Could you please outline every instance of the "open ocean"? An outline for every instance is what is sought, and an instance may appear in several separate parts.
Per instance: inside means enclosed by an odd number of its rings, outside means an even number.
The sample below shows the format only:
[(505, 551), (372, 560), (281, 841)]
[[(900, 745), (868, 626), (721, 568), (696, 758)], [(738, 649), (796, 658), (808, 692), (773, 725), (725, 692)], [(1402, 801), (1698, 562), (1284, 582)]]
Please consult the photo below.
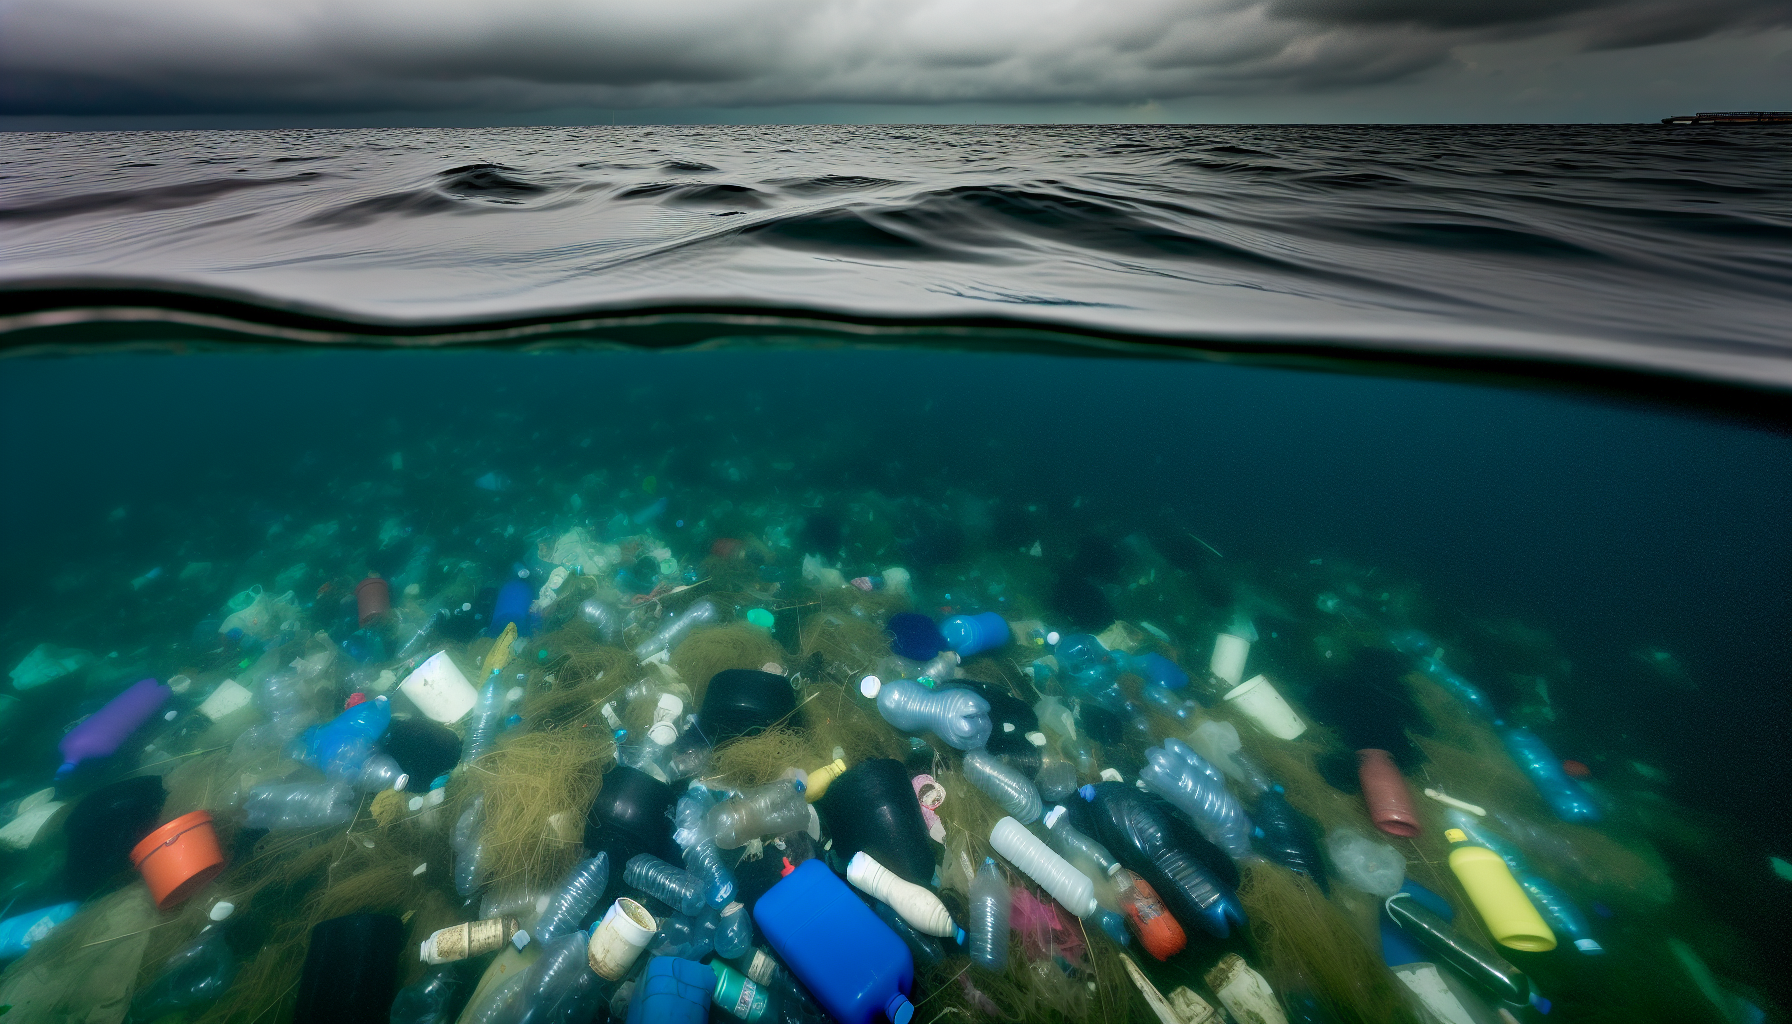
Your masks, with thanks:
[[(1194, 677), (1195, 717), (1231, 722), (1320, 830), (1369, 828), (1352, 768), (1333, 768), (1386, 735), (1415, 791), (1434, 785), (1485, 808), (1532, 869), (1566, 893), (1606, 952), (1504, 950), (1553, 1009), (1515, 1008), (1526, 1022), (1750, 1024), (1788, 1019), (1785, 938), (1792, 904), (1792, 130), (1659, 126), (632, 127), (10, 134), (0, 152), (0, 821), (32, 813), (34, 793), (74, 806), (123, 780), (158, 776), (167, 792), (146, 821), (203, 809), (217, 820), (231, 866), (197, 896), (160, 916), (127, 906), (136, 874), (75, 868), (75, 827), (53, 816), (39, 837), (0, 851), (1, 914), (79, 903), (60, 947), (29, 953), (0, 976), (5, 1020), (118, 1020), (134, 998), (142, 1021), (292, 1020), (308, 929), (326, 912), (393, 913), (411, 942), (478, 915), (450, 872), (449, 821), (414, 806), (394, 821), (370, 794), (346, 820), (308, 832), (247, 824), (252, 786), (322, 781), (267, 730), (339, 714), (352, 693), (387, 692), (400, 719), (423, 714), (393, 683), (440, 649), (478, 680), (493, 642), (445, 625), (491, 611), (498, 586), (558, 568), (621, 632), (551, 599), (516, 647), (516, 720), (494, 742), (505, 751), (545, 749), (570, 734), (611, 774), (610, 727), (596, 709), (663, 678), (628, 652), (695, 599), (716, 603), (716, 619), (671, 652), (697, 712), (711, 667), (788, 673), (802, 709), (794, 768), (822, 764), (841, 735), (854, 764), (883, 754), (931, 767), (952, 795), (942, 817), (990, 804), (959, 774), (960, 751), (886, 726), (859, 691), (865, 673), (913, 668), (877, 646), (888, 615), (1000, 612), (1015, 642), (963, 663), (975, 684), (1032, 706), (1049, 695), (1130, 724), (1078, 773), (1113, 767), (1130, 783), (1147, 744), (1188, 733), (1134, 678), (1113, 691), (1042, 664), (1045, 636), (1099, 634), (1162, 655)], [(917, 1024), (958, 1018), (1145, 1020), (1094, 925), (1077, 953), (1031, 956), (1018, 936), (1010, 974), (968, 973), (962, 949), (916, 977)], [(1277, 958), (1273, 931), (1207, 938), (1147, 972), (1167, 992), (1238, 951), (1266, 972), (1301, 1021), (1364, 1021), (1323, 979)], [(163, 710), (113, 752), (55, 780), (64, 734), (137, 679), (186, 680)], [(1258, 732), (1207, 675), (1217, 634), (1254, 637), (1247, 675), (1261, 672), (1316, 726), (1297, 742)], [(1599, 820), (1559, 821), (1495, 738), (1529, 728), (1578, 773)], [(236, 901), (214, 987), (184, 1002), (145, 996), (166, 958), (198, 942), (218, 900)], [(1451, 876), (1437, 803), (1415, 839), (1378, 835), (1490, 943)], [(1333, 873), (1330, 906), (1360, 929), (1379, 973), (1374, 902)], [(565, 838), (502, 880), (549, 891), (576, 859)], [(256, 694), (251, 708), (211, 722), (195, 710), (228, 678)], [(503, 769), (464, 765), (444, 787), (456, 815)], [(390, 582), (391, 609), (363, 621), (353, 589), (371, 573)], [(748, 781), (721, 746), (701, 779), (720, 789)], [(265, 596), (280, 612), (262, 628), (229, 625)], [(464, 1003), (489, 958), (446, 973)], [(1442, 664), (1471, 682), (1497, 712), (1449, 691)], [(299, 718), (273, 696), (299, 673), (307, 688)], [(54, 982), (65, 962), (106, 981), (81, 991)], [(389, 988), (425, 977), (408, 951)], [(840, 733), (827, 708), (862, 716), (860, 732)]]

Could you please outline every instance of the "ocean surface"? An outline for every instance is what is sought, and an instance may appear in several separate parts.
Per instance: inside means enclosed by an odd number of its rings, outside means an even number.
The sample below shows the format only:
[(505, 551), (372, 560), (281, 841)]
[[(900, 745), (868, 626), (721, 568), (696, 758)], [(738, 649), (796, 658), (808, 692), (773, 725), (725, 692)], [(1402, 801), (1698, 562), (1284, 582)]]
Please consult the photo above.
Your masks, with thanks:
[(223, 291), (356, 320), (448, 324), (695, 304), (907, 318), (1004, 318), (1234, 344), (1284, 342), (1627, 367), (1780, 388), (1792, 385), (1786, 325), (1792, 318), (1792, 196), (1785, 174), (1792, 129), (1733, 130), (1651, 126), (895, 127), (711, 127), (12, 134), (0, 159), (0, 286), (99, 279)]
[[(771, 668), (790, 677), (799, 710), (776, 738), (722, 744), (694, 777), (719, 790), (773, 782), (785, 769), (895, 757), (948, 791), (936, 887), (962, 924), (968, 909), (952, 851), (980, 860), (995, 806), (966, 781), (957, 749), (888, 726), (859, 683), (920, 672), (883, 631), (895, 612), (1003, 615), (1011, 642), (962, 661), (960, 687), (1074, 708), (1085, 745), (1040, 723), (1045, 753), (1002, 748), (1025, 771), (1070, 760), (1080, 782), (1139, 777), (1148, 749), (1206, 720), (1228, 723), (1317, 834), (1370, 832), (1450, 904), (1463, 934), (1491, 947), (1479, 910), (1448, 868), (1441, 792), (1481, 806), (1485, 828), (1585, 920), (1546, 953), (1500, 948), (1544, 1000), (1509, 1009), (1526, 1024), (1742, 1024), (1788, 1020), (1792, 869), (1792, 402), (1792, 131), (1652, 127), (1122, 127), (1097, 128), (627, 128), (10, 135), (0, 165), (0, 671), (0, 920), (70, 903), (79, 911), (0, 973), (3, 1019), (198, 1023), (294, 1020), (319, 983), (303, 971), (314, 925), (351, 911), (393, 915), (411, 946), (374, 980), (370, 1005), (426, 978), (413, 944), (520, 891), (548, 892), (604, 832), (572, 826), (640, 755), (659, 693), (680, 693), (697, 712), (715, 668)], [(490, 627), (503, 586), (537, 597), (503, 671), (515, 687), (492, 752), (445, 773), (439, 810), (422, 769), (399, 801), (361, 792), (338, 820), (264, 830), (249, 815), (259, 786), (326, 783), (287, 743), (361, 694), (384, 694), (401, 723), (427, 717), (397, 682), (439, 650), (478, 682), (501, 651)], [(1298, 1022), (1390, 1024), (1376, 905), (1328, 854), (1329, 899), (1246, 898), (1253, 923), (1221, 940), (1188, 923), (1188, 950), (1161, 964), (1129, 949), (1160, 989), (1194, 988), (1225, 951), (1261, 969)], [(917, 1020), (1152, 1020), (1104, 935), (1088, 922), (1071, 937), (1014, 937), (1006, 971), (969, 968), (960, 949), (916, 973)], [(178, 907), (153, 909), (124, 853), (151, 826), (197, 809), (212, 813), (229, 866)], [(1252, 723), (1208, 670), (1222, 632), (1252, 639), (1245, 675), (1265, 674), (1311, 728), (1287, 741)], [(144, 725), (59, 778), (64, 738), (145, 677), (180, 685)], [(1386, 745), (1407, 777), (1424, 829), (1414, 838), (1374, 831), (1353, 751)], [(1056, 657), (1081, 632), (1125, 655), (1161, 654), (1192, 678), (1167, 704), (1133, 669), (1081, 675)], [(1564, 821), (1500, 744), (1513, 727), (1537, 734), (1598, 817)], [(634, 648), (703, 599), (716, 609), (655, 667)], [(501, 868), (463, 851), (450, 829), (482, 794), (505, 811), (471, 827)], [(488, 953), (442, 971), (453, 1020), (494, 958)], [(198, 709), (230, 679), (254, 693), (250, 707), (213, 719)], [(356, 591), (371, 574), (387, 582), (391, 608), (364, 619)], [(396, 729), (378, 742), (411, 768)]]

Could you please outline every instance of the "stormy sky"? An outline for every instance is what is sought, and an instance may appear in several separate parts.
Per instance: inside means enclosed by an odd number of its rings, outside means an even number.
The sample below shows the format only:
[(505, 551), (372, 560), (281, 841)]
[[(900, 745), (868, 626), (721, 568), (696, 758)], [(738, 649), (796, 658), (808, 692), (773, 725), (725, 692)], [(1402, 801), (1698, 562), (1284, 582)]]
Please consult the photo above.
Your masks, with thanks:
[(1792, 0), (476, 0), (0, 0), (0, 127), (583, 123), (669, 121), (1627, 121), (1701, 109), (1792, 108)]

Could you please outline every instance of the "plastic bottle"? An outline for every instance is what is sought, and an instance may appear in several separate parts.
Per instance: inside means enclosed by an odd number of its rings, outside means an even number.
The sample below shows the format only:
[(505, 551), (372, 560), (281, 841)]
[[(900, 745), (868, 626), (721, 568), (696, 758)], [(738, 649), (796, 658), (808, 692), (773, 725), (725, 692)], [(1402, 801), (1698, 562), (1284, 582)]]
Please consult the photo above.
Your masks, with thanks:
[(393, 1001), (389, 1016), (390, 1024), (451, 1024), (452, 1019), (449, 1012), (459, 985), (456, 972), (452, 965), (444, 965), (427, 972), (421, 980), (401, 990)]
[(624, 883), (650, 895), (685, 915), (695, 917), (709, 909), (703, 882), (695, 875), (647, 853), (642, 853), (631, 858), (625, 865), (623, 876)]
[(905, 920), (922, 933), (942, 937), (954, 937), (959, 931), (945, 907), (934, 893), (922, 886), (903, 880), (862, 850), (853, 855), (849, 862), (846, 874), (848, 881), (863, 891), (893, 908)]
[(620, 612), (613, 606), (596, 598), (585, 600), (579, 607), (579, 616), (585, 622), (595, 627), (600, 638), (606, 645), (617, 646), (622, 632), (622, 620)]
[(601, 851), (594, 856), (578, 863), (570, 870), (557, 889), (550, 895), (533, 930), (533, 938), (545, 945), (574, 930), (588, 917), (608, 886), (610, 871), (608, 853)]
[(525, 974), (521, 989), (521, 1011), (516, 1024), (588, 1024), (608, 990), (586, 963), (588, 932), (578, 931), (562, 937), (549, 945)]
[(975, 615), (961, 615), (948, 618), (940, 626), (941, 633), (950, 647), (962, 658), (968, 658), (983, 652), (1005, 646), (1009, 641), (1011, 633), (1008, 623), (999, 613), (986, 612)]
[(1329, 895), (1329, 885), (1318, 850), (1315, 828), (1309, 820), (1289, 804), (1279, 787), (1261, 793), (1254, 810), (1256, 824), (1254, 848), (1273, 862), (1312, 879), (1325, 895)]
[(764, 894), (752, 908), (757, 926), (778, 954), (838, 1024), (870, 1024), (880, 1013), (894, 1024), (908, 1024), (915, 1011), (907, 996), (913, 981), (913, 960), (904, 943), (819, 859), (806, 860)]
[(713, 950), (718, 927), (718, 915), (707, 913), (699, 917), (678, 914), (665, 916), (659, 921), (660, 927), (648, 949), (653, 956), (668, 956), (699, 961)]
[(1448, 863), (1495, 940), (1508, 947), (1531, 952), (1549, 951), (1556, 947), (1556, 938), (1502, 859), (1490, 849), (1469, 843), (1462, 830), (1449, 829), (1444, 836), (1452, 845)]
[(709, 812), (707, 822), (714, 835), (715, 846), (724, 850), (740, 848), (752, 840), (768, 836), (778, 836), (804, 828), (809, 823), (809, 806), (803, 798), (801, 783), (776, 782), (744, 792), (720, 803)]
[(1073, 865), (1096, 878), (1107, 878), (1122, 870), (1120, 863), (1105, 847), (1073, 826), (1068, 819), (1066, 807), (1059, 805), (1046, 812), (1043, 822), (1047, 832), (1047, 842), (1053, 850)]
[(978, 871), (971, 884), (968, 952), (973, 962), (990, 971), (1006, 970), (1008, 958), (1010, 903), (1011, 898), (1009, 888), (993, 858), (985, 858), (984, 864)]
[[(1169, 806), (1124, 783), (1106, 782), (1084, 787), (1081, 794), (1094, 805), (1099, 840), (1129, 868), (1145, 878), (1181, 921), (1195, 924), (1219, 939), (1228, 937), (1232, 929), (1246, 924), (1246, 917), (1229, 881), (1190, 850), (1205, 840), (1189, 826), (1183, 835), (1169, 816)], [(1225, 853), (1214, 846), (1209, 856), (1224, 859)]]
[(288, 749), (289, 756), (319, 768), (333, 778), (353, 783), (367, 793), (389, 788), (403, 789), (408, 778), (394, 760), (378, 752), (375, 745), (391, 723), (390, 699), (381, 695), (351, 707), (326, 723), (308, 728), (293, 740)]
[[(944, 960), (947, 951), (939, 938), (919, 930), (890, 905), (880, 900), (869, 900), (871, 908), (878, 918), (898, 936), (908, 948), (918, 970), (930, 967)], [(964, 940), (965, 934), (960, 928), (955, 937), (961, 945)]]
[(696, 626), (716, 621), (720, 615), (713, 602), (705, 599), (695, 602), (663, 626), (651, 637), (635, 648), (634, 653), (638, 660), (644, 661), (661, 651), (668, 650), (676, 645)]
[(64, 763), (56, 770), (56, 779), (63, 779), (70, 775), (82, 761), (110, 755), (138, 728), (172, 696), (172, 690), (155, 679), (143, 679), (123, 691), (67, 733), (58, 744)]
[(155, 980), (136, 994), (131, 1003), (131, 1015), (135, 1020), (152, 1021), (185, 1007), (216, 999), (229, 987), (236, 973), (236, 959), (222, 928), (214, 928), (193, 942), (168, 957)]
[(742, 903), (732, 902), (718, 912), (715, 948), (717, 955), (729, 959), (739, 957), (752, 948), (754, 933), (750, 915)]
[(1433, 961), (1447, 964), (1458, 971), (1478, 989), (1502, 1003), (1522, 1005), (1528, 1002), (1531, 992), (1529, 980), (1525, 974), (1492, 951), (1462, 935), (1442, 916), (1422, 904), (1419, 897), (1407, 892), (1397, 892), (1383, 900), (1384, 910), (1402, 934), (1423, 948)]
[(1545, 879), (1527, 872), (1518, 872), (1515, 877), (1536, 909), (1554, 933), (1569, 940), (1578, 951), (1586, 955), (1597, 955), (1603, 953), (1603, 948), (1592, 936), (1589, 924), (1585, 916), (1561, 890)]
[(1226, 788), (1221, 773), (1178, 739), (1170, 738), (1163, 746), (1147, 749), (1146, 754), (1149, 763), (1140, 770), (1139, 778), (1148, 790), (1161, 796), (1188, 816), (1209, 840), (1237, 860), (1249, 855), (1252, 825), (1242, 806)]
[(1531, 780), (1557, 817), (1568, 822), (1596, 821), (1602, 816), (1586, 791), (1563, 771), (1560, 760), (1536, 735), (1525, 729), (1508, 729), (1502, 735), (1502, 741), (1509, 754)]
[(706, 896), (711, 908), (725, 907), (733, 898), (735, 887), (732, 872), (715, 845), (707, 821), (708, 810), (715, 804), (714, 794), (699, 782), (693, 782), (679, 798), (674, 811), (675, 830), (672, 838), (684, 852), (685, 868), (704, 882)]
[(881, 685), (874, 694), (880, 715), (894, 728), (908, 732), (930, 731), (955, 749), (968, 751), (984, 747), (992, 729), (988, 702), (981, 696), (967, 689), (928, 690), (912, 680), (898, 679)]
[(832, 781), (847, 770), (846, 762), (839, 757), (832, 761), (808, 773), (804, 779), (805, 785), (804, 795), (807, 802), (816, 803), (822, 798)]
[(1112, 877), (1118, 898), (1128, 923), (1151, 955), (1159, 961), (1167, 960), (1186, 947), (1186, 934), (1154, 889), (1141, 877), (1121, 867)]
[(269, 829), (312, 828), (346, 823), (354, 818), (358, 805), (358, 799), (352, 787), (338, 780), (318, 783), (298, 783), (258, 786), (251, 791), (244, 805), (247, 827)]
[(434, 965), (439, 965), (467, 959), (500, 949), (508, 943), (526, 945), (529, 939), (515, 917), (498, 917), (463, 923), (436, 930), (420, 943), (419, 955), (422, 962)]
[(456, 890), (461, 896), (471, 898), (483, 881), (484, 844), (482, 840), (484, 793), (477, 795), (456, 822), (450, 838), (453, 855), (453, 874)]
[(64, 902), (17, 915), (0, 922), (0, 960), (10, 960), (23, 955), (32, 945), (46, 936), (62, 923), (74, 915), (81, 907), (80, 902)]
[(1436, 656), (1430, 656), (1419, 660), (1420, 671), (1452, 693), (1456, 698), (1490, 722), (1499, 725), (1500, 717), (1490, 698), (1471, 682), (1452, 670)]
[(1357, 889), (1375, 896), (1386, 897), (1398, 891), (1405, 879), (1405, 858), (1393, 847), (1348, 828), (1339, 828), (1328, 834), (1326, 842), (1327, 852), (1339, 876)]
[(1092, 879), (1074, 867), (1014, 818), (1005, 817), (996, 823), (989, 838), (992, 847), (1013, 865), (1040, 885), (1077, 918), (1087, 918), (1097, 907)]
[(1034, 783), (1044, 801), (1062, 801), (1074, 794), (1078, 784), (1076, 766), (1048, 747), (1042, 753), (1041, 769), (1035, 774)]
[(967, 752), (963, 761), (963, 771), (967, 779), (989, 796), (1001, 807), (1024, 825), (1039, 820), (1042, 808), (1042, 800), (1036, 787), (1022, 774), (985, 750), (978, 749)]
[(1210, 764), (1232, 779), (1244, 785), (1248, 793), (1258, 793), (1272, 785), (1241, 753), (1242, 743), (1236, 727), (1230, 722), (1209, 719), (1196, 726), (1187, 744)]
[(750, 979), (726, 963), (716, 961), (709, 965), (717, 978), (712, 994), (713, 1005), (720, 1011), (740, 1020), (755, 1024), (762, 1021), (780, 1021), (783, 1016), (776, 1004), (776, 997), (769, 989)]
[(493, 671), (481, 692), (478, 701), (474, 707), (462, 756), (462, 764), (472, 764), (491, 749), (498, 733), (505, 705), (505, 695), (508, 689), (499, 672)]

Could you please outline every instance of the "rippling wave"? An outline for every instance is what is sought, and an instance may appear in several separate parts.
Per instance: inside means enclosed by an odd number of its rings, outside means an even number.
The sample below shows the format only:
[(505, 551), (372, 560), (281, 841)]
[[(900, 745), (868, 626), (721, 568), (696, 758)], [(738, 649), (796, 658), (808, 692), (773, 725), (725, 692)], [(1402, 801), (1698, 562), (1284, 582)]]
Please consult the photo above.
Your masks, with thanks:
[(775, 309), (870, 320), (992, 318), (1082, 331), (1243, 347), (1284, 343), (1612, 366), (1774, 388), (1792, 387), (1792, 129), (1735, 130), (1649, 127), (1140, 127), (958, 128), (804, 127), (16, 134), (0, 168), (0, 289), (15, 327), (51, 286), (200, 289), (352, 323), (454, 328), (508, 321), (675, 308)]

